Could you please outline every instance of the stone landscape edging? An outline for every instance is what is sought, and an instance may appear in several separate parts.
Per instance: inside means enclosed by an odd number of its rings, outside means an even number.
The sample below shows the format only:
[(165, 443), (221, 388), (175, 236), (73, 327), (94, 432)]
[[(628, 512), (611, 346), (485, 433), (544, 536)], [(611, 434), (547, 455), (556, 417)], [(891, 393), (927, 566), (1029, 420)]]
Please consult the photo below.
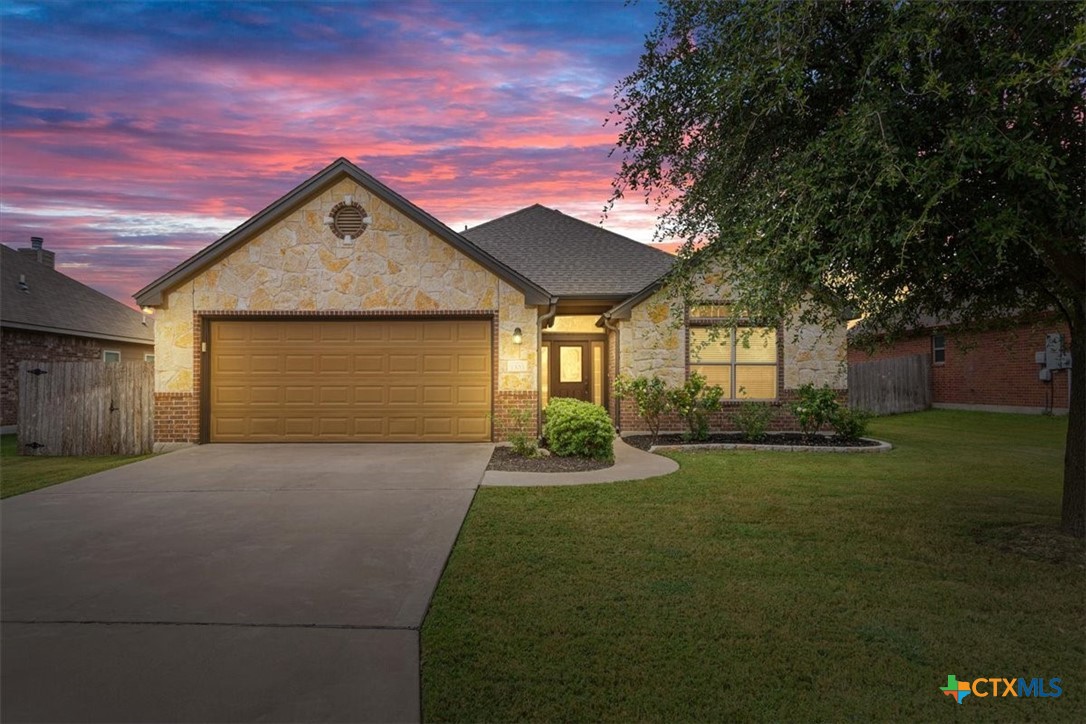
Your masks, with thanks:
[(878, 443), (874, 446), (857, 447), (839, 446), (774, 445), (746, 443), (702, 443), (671, 445), (654, 445), (649, 448), (649, 453), (664, 452), (730, 450), (753, 450), (795, 452), (861, 453), (876, 453), (887, 452), (893, 449), (892, 443), (871, 438), (859, 438), (863, 440)]

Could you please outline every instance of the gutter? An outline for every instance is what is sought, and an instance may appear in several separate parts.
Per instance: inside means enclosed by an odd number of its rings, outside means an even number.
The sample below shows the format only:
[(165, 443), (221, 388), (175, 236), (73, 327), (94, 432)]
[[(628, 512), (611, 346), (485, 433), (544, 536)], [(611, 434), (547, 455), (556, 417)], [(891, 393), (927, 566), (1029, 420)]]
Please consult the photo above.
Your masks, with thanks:
[[(621, 351), (619, 334), (620, 334), (618, 327), (611, 320), (611, 311), (604, 313), (601, 317), (604, 328), (615, 333), (614, 334), (615, 373), (616, 377), (620, 374)], [(621, 434), (621, 400), (615, 400), (615, 426), (617, 431)], [(613, 399), (613, 393), (609, 391), (608, 399)], [(611, 381), (613, 386), (614, 380)]]
[(557, 311), (558, 297), (551, 297), (549, 301), (549, 307), (548, 311), (537, 319), (537, 354), (536, 358), (537, 364), (537, 435), (542, 436), (542, 409), (540, 393), (542, 386), (543, 375), (548, 373), (539, 363), (542, 357), (541, 353), (543, 342), (542, 333), (546, 323), (552, 320), (556, 317)]

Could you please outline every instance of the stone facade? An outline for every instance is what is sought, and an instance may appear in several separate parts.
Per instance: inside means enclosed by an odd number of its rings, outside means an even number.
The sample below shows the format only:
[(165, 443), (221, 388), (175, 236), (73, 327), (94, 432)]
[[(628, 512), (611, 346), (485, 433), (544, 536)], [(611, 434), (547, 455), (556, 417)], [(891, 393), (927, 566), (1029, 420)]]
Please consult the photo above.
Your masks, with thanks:
[[(496, 315), (495, 411), (500, 411), (504, 392), (536, 394), (537, 310), (527, 305), (523, 294), (350, 179), (343, 178), (226, 256), (168, 292), (156, 314), (156, 393), (199, 397), (200, 327), (202, 318), (215, 315), (300, 314), (446, 315), (451, 313)], [(333, 234), (324, 223), (325, 216), (348, 195), (365, 209), (372, 220), (365, 232), (350, 245)], [(197, 412), (191, 412), (194, 419), (183, 424), (164, 420), (158, 429), (171, 441), (194, 441), (198, 435)], [(513, 331), (521, 328), (522, 343), (513, 343)]]
[(49, 361), (102, 361), (104, 349), (120, 351), (122, 361), (144, 361), (144, 355), (154, 353), (152, 346), (28, 330), (4, 328), (0, 334), (0, 413), (0, 426), (16, 425), (18, 413), (18, 366), (22, 360)]
[[(843, 325), (836, 330), (826, 330), (817, 326), (801, 324), (795, 317), (780, 327), (779, 341), (778, 398), (771, 403), (778, 411), (772, 427), (777, 430), (791, 430), (797, 427), (788, 407), (795, 398), (795, 389), (809, 382), (819, 387), (827, 385), (838, 391), (839, 399), (847, 403), (847, 332)], [(658, 375), (670, 386), (682, 385), (687, 376), (687, 329), (681, 324), (682, 316), (676, 306), (679, 302), (668, 297), (666, 291), (660, 291), (632, 309), (630, 319), (620, 322), (619, 349), (617, 368), (620, 374), (636, 377)], [(623, 400), (618, 407), (616, 418), (623, 432), (643, 431), (645, 427), (631, 401)], [(739, 402), (725, 402), (721, 411), (710, 416), (710, 427), (715, 430), (735, 430), (731, 417)], [(710, 300), (726, 293), (726, 287), (714, 278), (702, 283), (702, 298)], [(682, 431), (682, 421), (673, 415), (664, 421), (664, 430)]]

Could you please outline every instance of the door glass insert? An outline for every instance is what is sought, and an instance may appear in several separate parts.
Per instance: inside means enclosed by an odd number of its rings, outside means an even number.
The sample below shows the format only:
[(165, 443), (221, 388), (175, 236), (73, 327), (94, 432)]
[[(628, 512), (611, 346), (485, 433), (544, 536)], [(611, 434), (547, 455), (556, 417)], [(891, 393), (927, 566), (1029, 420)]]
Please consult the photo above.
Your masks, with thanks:
[(582, 348), (579, 346), (559, 346), (559, 352), (560, 374), (560, 382), (565, 383), (574, 383), (582, 381)]

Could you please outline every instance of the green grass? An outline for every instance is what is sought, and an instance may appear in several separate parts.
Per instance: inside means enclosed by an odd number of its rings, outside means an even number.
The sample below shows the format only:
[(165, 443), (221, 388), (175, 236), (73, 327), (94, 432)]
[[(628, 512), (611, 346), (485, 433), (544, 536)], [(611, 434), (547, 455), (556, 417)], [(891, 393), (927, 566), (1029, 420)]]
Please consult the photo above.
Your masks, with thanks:
[[(422, 629), (424, 719), (428, 721), (705, 721), (709, 720), (864, 721), (1086, 721), (1086, 581), (1082, 544), (1057, 535), (1066, 419), (942, 411), (873, 420), (871, 433), (896, 445), (892, 453), (844, 455), (752, 452), (684, 453), (676, 474), (648, 481), (567, 488), (486, 488), (479, 490)], [(1061, 698), (967, 698), (961, 707), (939, 692), (951, 673), (963, 679), (1016, 676), (1062, 678)], [(1058, 563), (1039, 560), (1016, 549), (1017, 531), (1071, 554)]]
[(0, 498), (5, 498), (39, 489), (148, 458), (152, 455), (134, 456), (79, 456), (67, 457), (19, 456), (16, 435), (0, 435)]

